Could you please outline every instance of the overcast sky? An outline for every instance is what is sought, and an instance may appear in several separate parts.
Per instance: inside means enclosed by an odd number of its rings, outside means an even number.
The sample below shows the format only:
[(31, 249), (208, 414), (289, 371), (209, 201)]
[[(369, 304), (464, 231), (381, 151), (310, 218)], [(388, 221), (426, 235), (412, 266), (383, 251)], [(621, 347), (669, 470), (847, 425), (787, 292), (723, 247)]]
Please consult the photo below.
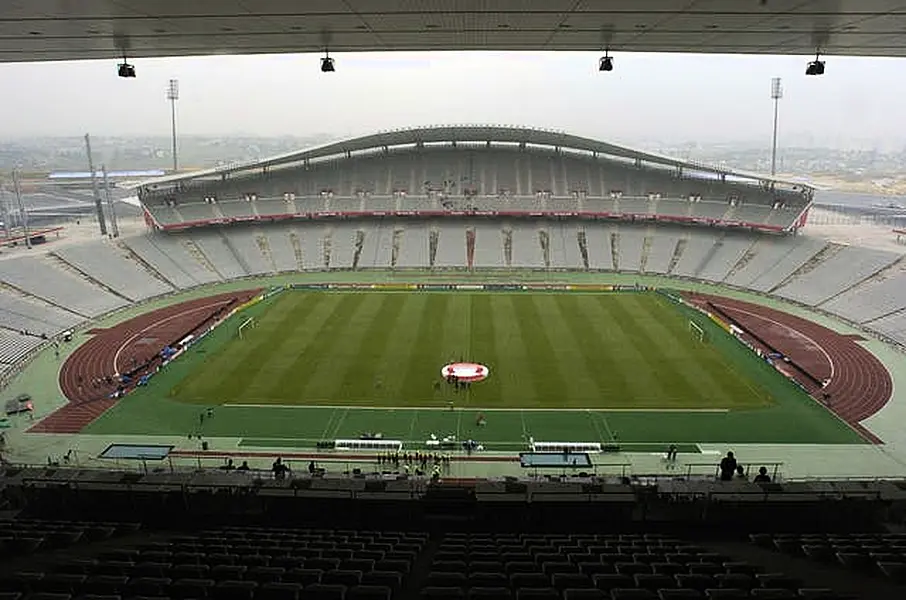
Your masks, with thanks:
[(300, 55), (148, 59), (136, 60), (137, 80), (126, 80), (116, 77), (116, 61), (0, 65), (0, 139), (36, 135), (81, 135), (152, 134), (169, 135), (169, 108), (164, 92), (169, 78), (179, 78), (181, 95), (178, 105), (180, 131), (187, 134), (338, 135), (362, 134), (382, 129), (444, 123), (497, 123), (551, 128), (614, 141), (633, 142), (663, 139), (667, 142), (769, 140), (772, 117), (770, 79), (782, 76), (786, 94), (781, 105), (781, 131), (787, 140), (869, 147), (873, 141), (900, 148), (906, 138), (906, 60), (829, 57), (824, 77), (805, 77), (806, 57), (768, 57), (617, 54), (613, 73), (598, 73), (596, 53), (386, 53), (336, 55), (337, 73), (321, 74), (318, 55)]

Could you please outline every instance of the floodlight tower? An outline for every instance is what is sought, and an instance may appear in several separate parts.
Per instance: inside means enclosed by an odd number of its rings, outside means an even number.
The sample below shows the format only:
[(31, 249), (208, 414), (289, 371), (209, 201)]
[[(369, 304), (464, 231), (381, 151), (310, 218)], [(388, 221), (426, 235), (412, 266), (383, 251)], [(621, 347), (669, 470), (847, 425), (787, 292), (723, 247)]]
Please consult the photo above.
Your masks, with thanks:
[(172, 143), (173, 171), (176, 172), (178, 169), (177, 144), (176, 123), (176, 113), (175, 106), (179, 96), (179, 85), (177, 79), (170, 79), (168, 84), (166, 96), (171, 104), (171, 121)]
[(783, 97), (783, 92), (780, 77), (772, 78), (771, 93), (771, 97), (774, 103), (773, 132), (771, 162), (771, 175), (774, 176), (776, 172), (776, 164), (777, 142), (778, 128), (779, 100)]

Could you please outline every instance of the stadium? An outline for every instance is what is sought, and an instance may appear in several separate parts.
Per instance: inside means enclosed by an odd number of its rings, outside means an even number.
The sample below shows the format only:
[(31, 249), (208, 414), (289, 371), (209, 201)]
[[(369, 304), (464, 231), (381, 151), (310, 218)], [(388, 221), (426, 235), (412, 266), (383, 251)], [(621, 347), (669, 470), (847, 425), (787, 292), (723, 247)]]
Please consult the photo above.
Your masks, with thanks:
[[(906, 582), (906, 450), (902, 425), (906, 410), (906, 257), (899, 201), (822, 204), (819, 187), (803, 177), (768, 175), (646, 151), (586, 135), (525, 126), (442, 125), (378, 131), (214, 168), (178, 170), (175, 79), (169, 83), (173, 170), (101, 170), (106, 208), (86, 135), (89, 170), (12, 177), (18, 212), (0, 201), (5, 237), (0, 238), (0, 551), (0, 600), (539, 600), (900, 599)], [(197, 2), (115, 3), (13, 3), (0, 9), (0, 62), (112, 60), (125, 83), (154, 70), (127, 61), (153, 57), (318, 52), (324, 78), (349, 64), (330, 53), (371, 51), (604, 51), (594, 73), (613, 81), (615, 52), (807, 55), (806, 76), (824, 75), (824, 55), (903, 56), (903, 11), (891, 3), (761, 2), (437, 2)], [(76, 74), (58, 103), (62, 115), (77, 114)], [(310, 108), (332, 96), (306, 92), (292, 106)], [(252, 110), (259, 87), (232, 86)], [(74, 155), (71, 142), (40, 156)], [(779, 78), (772, 83), (776, 141)], [(360, 81), (354, 99), (370, 101)], [(161, 158), (157, 146), (138, 156)]]
[[(902, 254), (831, 242), (803, 233), (813, 196), (808, 185), (686, 162), (563, 133), (526, 128), (455, 126), (381, 132), (250, 163), (146, 180), (137, 189), (147, 230), (106, 240), (54, 239), (32, 248), (7, 248), (0, 264), (4, 398), (8, 405), (27, 394), (29, 409), (6, 415), (5, 458), (12, 463), (173, 474), (243, 462), (265, 471), (277, 457), (301, 473), (309, 462), (342, 478), (323, 480), (349, 494), (341, 474), (382, 472), (417, 476), (433, 464), (447, 482), (473, 482), (494, 498), (494, 478), (568, 476), (627, 482), (664, 477), (708, 481), (723, 453), (732, 447), (753, 477), (760, 466), (790, 490), (816, 477), (896, 477), (901, 471), (898, 385), (906, 320)], [(71, 479), (64, 468), (42, 477)], [(406, 480), (405, 495), (425, 484)]]
[[(6, 432), (9, 450), (35, 462), (65, 455), (101, 465), (108, 445), (139, 439), (167, 449), (168, 460), (220, 462), (280, 454), (287, 460), (321, 459), (370, 465), (384, 452), (477, 449), (452, 466), (460, 477), (519, 470), (518, 452), (569, 449), (593, 454), (596, 473), (652, 475), (677, 466), (661, 462), (666, 448), (676, 444), (688, 474), (707, 475), (730, 444), (755, 467), (769, 463), (776, 477), (885, 475), (899, 468), (894, 454), (876, 451), (897, 444), (894, 391), (906, 318), (901, 254), (832, 243), (803, 234), (813, 190), (801, 183), (694, 164), (559, 132), (491, 126), (451, 126), (383, 132), (248, 163), (147, 180), (137, 187), (148, 231), (119, 238), (9, 252), (2, 263), (5, 396), (30, 395), (34, 410)], [(485, 367), (484, 380), (460, 386), (441, 370), (461, 362)]]

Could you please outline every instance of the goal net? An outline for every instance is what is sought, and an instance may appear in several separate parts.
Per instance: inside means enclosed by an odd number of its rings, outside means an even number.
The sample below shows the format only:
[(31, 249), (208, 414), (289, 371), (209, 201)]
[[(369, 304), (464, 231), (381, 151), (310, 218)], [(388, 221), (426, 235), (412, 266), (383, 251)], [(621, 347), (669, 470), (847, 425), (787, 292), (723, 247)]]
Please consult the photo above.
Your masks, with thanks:
[(237, 330), (238, 337), (240, 340), (244, 338), (244, 336), (248, 334), (250, 329), (253, 329), (257, 323), (253, 317), (249, 317), (242, 322), (239, 326)]
[(689, 331), (693, 338), (697, 341), (704, 344), (707, 340), (706, 332), (699, 324), (694, 321), (690, 320), (689, 323)]

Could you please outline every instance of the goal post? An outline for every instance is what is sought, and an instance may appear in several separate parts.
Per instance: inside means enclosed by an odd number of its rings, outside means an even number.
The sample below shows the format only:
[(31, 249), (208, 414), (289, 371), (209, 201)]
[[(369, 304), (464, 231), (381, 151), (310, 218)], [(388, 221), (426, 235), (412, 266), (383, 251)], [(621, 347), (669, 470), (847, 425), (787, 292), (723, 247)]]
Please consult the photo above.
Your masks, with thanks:
[(707, 341), (707, 337), (704, 328), (694, 321), (690, 319), (689, 324), (689, 331), (695, 340), (701, 343), (705, 343)]
[(247, 317), (239, 326), (237, 330), (238, 337), (241, 341), (250, 328), (254, 328), (256, 323), (254, 317)]

